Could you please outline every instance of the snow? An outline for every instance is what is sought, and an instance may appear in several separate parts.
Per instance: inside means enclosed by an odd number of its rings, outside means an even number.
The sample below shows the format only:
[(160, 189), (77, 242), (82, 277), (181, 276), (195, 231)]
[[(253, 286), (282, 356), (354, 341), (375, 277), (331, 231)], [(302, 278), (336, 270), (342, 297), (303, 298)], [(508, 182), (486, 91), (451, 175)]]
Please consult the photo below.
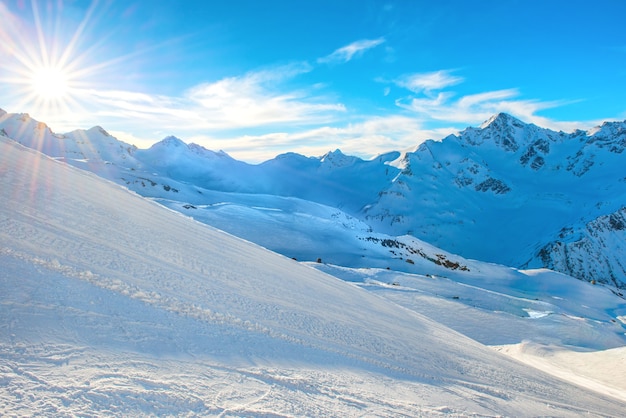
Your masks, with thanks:
[[(150, 415), (219, 416), (540, 416), (621, 416), (626, 405), (623, 401), (567, 382), (518, 363), (430, 318), (389, 295), (334, 277), (178, 214), (87, 172), (50, 158), (0, 137), (0, 295), (0, 415), (59, 416), (146, 416)], [(538, 294), (539, 286), (523, 287), (515, 278), (536, 276), (514, 271), (509, 278), (519, 292), (509, 300), (524, 300), (514, 310), (533, 304), (523, 294)], [(590, 329), (604, 329), (595, 322), (611, 322), (591, 304)], [(559, 292), (555, 309), (576, 301)], [(600, 307), (611, 295), (596, 286)], [(609, 346), (619, 324), (602, 334)], [(493, 284), (500, 281), (485, 268), (482, 279)], [(475, 289), (459, 282), (458, 289)], [(490, 272), (501, 272), (503, 268), (495, 266)], [(457, 316), (457, 323), (464, 323), (464, 316)]]
[(549, 270), (520, 271), (506, 267), (471, 261), (467, 261), (470, 271), (450, 270), (444, 275), (431, 274), (427, 275), (369, 268), (355, 269), (324, 264), (309, 263), (314, 267), (383, 296), (406, 308), (431, 318), (485, 345), (508, 345), (531, 341), (540, 344), (549, 344), (581, 350), (603, 350), (626, 346), (626, 327), (618, 320), (626, 311), (626, 301), (604, 286), (592, 285)]
[[(362, 228), (393, 239), (409, 235), (466, 258), (488, 261), (520, 268), (551, 268), (584, 280), (611, 284), (618, 288), (625, 286), (624, 230), (609, 220), (620, 216), (626, 199), (626, 176), (623, 159), (626, 142), (626, 122), (610, 122), (588, 132), (579, 131), (569, 134), (544, 129), (500, 113), (478, 128), (470, 128), (438, 141), (428, 140), (414, 150), (401, 153), (392, 151), (367, 161), (334, 150), (321, 157), (307, 157), (289, 152), (256, 166), (237, 161), (221, 151), (214, 152), (171, 136), (143, 151), (113, 138), (101, 126), (57, 136), (46, 125), (23, 114), (0, 113), (0, 132), (26, 146), (95, 173), (201, 221), (293, 258), (311, 261), (321, 257), (331, 263), (362, 268), (371, 258), (362, 244)], [(289, 198), (299, 201), (297, 214), (282, 209)], [(320, 217), (320, 205), (335, 218)], [(307, 236), (307, 219), (313, 224), (313, 235)], [(382, 267), (379, 255), (369, 267)], [(259, 208), (276, 209), (273, 217)], [(202, 209), (194, 211), (184, 209), (188, 204)], [(342, 224), (360, 224), (353, 231)], [(398, 262), (390, 267), (401, 268)]]
[(493, 347), (498, 351), (539, 369), (546, 371), (563, 379), (591, 389), (601, 393), (605, 393), (626, 402), (626, 367), (622, 367), (626, 360), (626, 347), (621, 347), (599, 351), (572, 351), (559, 346), (543, 345), (530, 342), (525, 342), (507, 346)]
[(547, 270), (518, 271), (500, 266), (468, 262), (471, 270), (481, 272), (477, 274), (465, 272), (450, 272), (447, 277), (432, 275), (428, 276), (376, 269), (352, 269), (338, 266), (310, 264), (319, 269), (351, 282), (393, 301), (406, 308), (424, 315), (535, 368), (594, 391), (626, 401), (626, 334), (623, 320), (626, 309), (626, 301), (606, 287), (593, 285)]
[[(623, 169), (624, 123), (604, 124), (601, 130), (588, 135), (581, 131), (571, 134), (555, 132), (522, 122), (506, 114), (499, 114), (487, 121), (480, 129), (470, 128), (440, 141), (425, 141), (416, 152), (407, 154), (404, 170), (380, 195), (378, 201), (367, 206), (366, 220), (375, 230), (392, 235), (409, 234), (464, 257), (521, 267), (551, 267), (585, 280), (595, 279), (604, 282), (613, 282), (612, 277), (606, 274), (608, 268), (595, 268), (597, 251), (603, 251), (609, 259), (600, 264), (616, 266), (624, 258), (620, 249), (612, 246), (605, 249), (601, 244), (613, 242), (613, 235), (588, 245), (580, 245), (571, 237), (561, 237), (562, 232), (569, 229), (590, 235), (585, 226), (600, 217), (612, 215), (622, 207), (626, 194)], [(560, 242), (584, 248), (582, 253), (552, 261), (548, 266), (539, 253), (542, 248)], [(621, 269), (614, 269), (617, 285), (625, 279)], [(476, 245), (476, 237), (481, 237), (481, 245)], [(567, 268), (572, 262), (576, 265), (571, 269)], [(553, 259), (561, 256), (555, 252)]]

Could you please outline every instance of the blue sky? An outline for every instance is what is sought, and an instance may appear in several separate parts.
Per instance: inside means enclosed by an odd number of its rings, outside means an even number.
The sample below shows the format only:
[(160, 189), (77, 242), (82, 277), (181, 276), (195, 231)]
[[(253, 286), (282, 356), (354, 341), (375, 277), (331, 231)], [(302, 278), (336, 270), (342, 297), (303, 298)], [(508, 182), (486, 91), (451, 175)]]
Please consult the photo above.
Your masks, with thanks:
[(500, 110), (541, 126), (565, 130), (590, 127), (604, 120), (626, 120), (626, 32), (623, 28), (626, 5), (624, 0), (523, 0), (282, 1), (202, 1), (124, 1), (0, 0), (0, 107), (10, 112), (26, 112), (60, 132), (100, 125), (119, 138), (144, 148), (170, 134), (250, 162), (258, 162), (288, 151), (317, 156), (334, 149), (367, 158), (386, 151), (413, 148), (427, 138), (437, 139), (468, 126), (476, 126)]

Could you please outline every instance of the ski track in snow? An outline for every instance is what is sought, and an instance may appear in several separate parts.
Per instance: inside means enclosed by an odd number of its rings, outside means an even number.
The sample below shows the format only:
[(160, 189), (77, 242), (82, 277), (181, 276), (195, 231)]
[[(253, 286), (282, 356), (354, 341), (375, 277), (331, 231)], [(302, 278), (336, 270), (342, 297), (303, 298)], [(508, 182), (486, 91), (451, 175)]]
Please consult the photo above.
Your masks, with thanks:
[(85, 172), (67, 166), (0, 138), (0, 180), (3, 203), (0, 207), (0, 378), (0, 411), (3, 415), (56, 416), (148, 415), (229, 416), (413, 416), (590, 415), (619, 416), (625, 405), (613, 399), (573, 386), (512, 361), (446, 327), (369, 292), (177, 214)]

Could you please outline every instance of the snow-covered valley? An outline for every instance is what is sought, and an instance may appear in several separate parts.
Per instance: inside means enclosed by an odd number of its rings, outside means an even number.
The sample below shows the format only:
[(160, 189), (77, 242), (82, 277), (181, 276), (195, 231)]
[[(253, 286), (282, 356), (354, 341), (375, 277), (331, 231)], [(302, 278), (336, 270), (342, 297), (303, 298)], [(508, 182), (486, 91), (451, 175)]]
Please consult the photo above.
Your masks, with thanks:
[(409, 254), (394, 254), (379, 243), (406, 236), (419, 247), (423, 241), (454, 255), (521, 268), (549, 268), (583, 280), (610, 284), (617, 288), (626, 287), (626, 226), (626, 171), (623, 159), (626, 142), (626, 123), (610, 122), (587, 132), (557, 132), (526, 124), (506, 114), (496, 115), (478, 128), (470, 128), (437, 141), (428, 140), (412, 152), (389, 152), (369, 160), (344, 155), (338, 150), (317, 158), (288, 153), (257, 165), (237, 161), (221, 151), (215, 152), (170, 136), (144, 150), (117, 140), (100, 127), (60, 135), (25, 114), (8, 114), (0, 110), (0, 133), (26, 146), (95, 173), (198, 220), (298, 260), (313, 261), (319, 258), (334, 264), (353, 267), (388, 267), (414, 273), (421, 273), (405, 262)]
[[(0, 179), (3, 203), (0, 207), (0, 337), (0, 412), (4, 415), (48, 416), (52, 415), (319, 416), (622, 416), (625, 408), (626, 302), (614, 286), (596, 285), (545, 269), (521, 270), (461, 257), (409, 236), (380, 233), (354, 214), (357, 202), (366, 201), (379, 186), (373, 179), (395, 178), (394, 153), (380, 158), (380, 165), (363, 163), (359, 175), (370, 188), (355, 190), (343, 209), (299, 195), (251, 193), (240, 185), (227, 190), (208, 189), (136, 159), (136, 151), (95, 129), (83, 140), (56, 144), (44, 126), (38, 138), (27, 125), (5, 123), (0, 141)], [(31, 136), (31, 146), (63, 161), (55, 161), (8, 138)], [(337, 167), (356, 162), (335, 153), (331, 159)], [(154, 199), (140, 197), (115, 182)], [(250, 177), (261, 183), (268, 181), (252, 173)], [(294, 261), (319, 258), (323, 263)], [(214, 223), (229, 234), (205, 225)], [(342, 196), (340, 187), (329, 195)], [(294, 187), (303, 182), (292, 177)]]

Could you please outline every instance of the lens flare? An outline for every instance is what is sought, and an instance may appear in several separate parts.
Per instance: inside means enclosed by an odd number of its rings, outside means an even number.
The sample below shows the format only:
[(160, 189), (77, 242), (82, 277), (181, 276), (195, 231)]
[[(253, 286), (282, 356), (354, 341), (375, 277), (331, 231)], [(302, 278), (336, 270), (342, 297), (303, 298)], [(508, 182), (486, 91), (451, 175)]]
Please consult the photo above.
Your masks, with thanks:
[(36, 70), (32, 75), (31, 84), (34, 94), (43, 100), (65, 100), (68, 93), (68, 78), (62, 69), (56, 68), (41, 68)]
[(88, 93), (92, 85), (87, 79), (97, 78), (98, 70), (109, 66), (109, 61), (92, 63), (90, 58), (97, 55), (93, 45), (86, 45), (86, 36), (88, 29), (96, 25), (99, 14), (95, 11), (99, 1), (92, 1), (79, 22), (74, 19), (64, 20), (65, 15), (74, 18), (72, 14), (64, 15), (64, 2), (49, 3), (47, 7), (41, 8), (41, 2), (31, 0), (29, 9), (26, 1), (13, 12), (0, 0), (0, 44), (0, 86), (5, 97), (5, 102), (12, 102), (13, 111), (26, 111), (35, 117), (62, 129), (75, 128), (77, 118), (86, 112), (84, 105), (87, 101)]
[[(158, 49), (182, 44), (186, 36), (173, 38), (139, 47), (134, 46), (127, 48), (117, 40), (115, 26), (112, 21), (130, 10), (109, 1), (89, 0), (79, 2), (67, 0), (23, 0), (14, 2), (0, 1), (0, 89), (1, 105), (11, 112), (27, 112), (35, 118), (48, 124), (58, 132), (68, 131), (81, 127), (98, 112), (125, 118), (127, 113), (119, 112), (118, 106), (125, 111), (134, 106), (116, 98), (127, 88), (120, 88), (118, 79), (127, 86), (142, 78), (136, 70), (144, 64), (137, 59), (148, 57)], [(130, 78), (128, 67), (133, 68)]]

